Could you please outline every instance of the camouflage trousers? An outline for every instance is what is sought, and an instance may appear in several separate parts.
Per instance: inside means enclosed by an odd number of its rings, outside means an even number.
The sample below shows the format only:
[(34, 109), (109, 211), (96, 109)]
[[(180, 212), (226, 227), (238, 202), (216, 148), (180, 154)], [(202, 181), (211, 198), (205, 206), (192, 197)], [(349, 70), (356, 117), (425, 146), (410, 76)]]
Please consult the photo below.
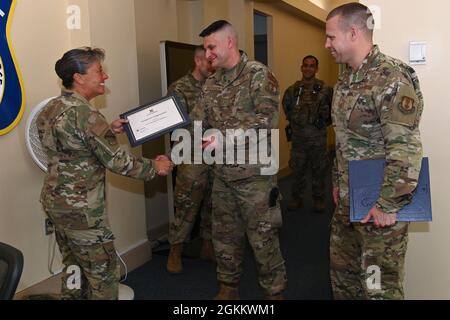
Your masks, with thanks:
[(253, 251), (258, 270), (259, 282), (266, 295), (272, 295), (280, 293), (285, 289), (287, 280), (284, 262), (280, 249), (278, 231), (282, 223), (279, 199), (275, 199), (275, 207), (269, 208), (269, 196), (272, 189), (277, 188), (274, 177), (264, 176), (252, 177), (236, 181), (225, 181), (215, 176), (212, 195), (213, 209), (213, 221), (212, 225), (213, 235), (213, 243), (216, 254), (217, 266), (217, 276), (219, 282), (230, 285), (238, 285), (242, 273), (246, 234)]
[(291, 157), (289, 163), (290, 168), (293, 170), (294, 180), (292, 192), (292, 197), (299, 200), (303, 199), (307, 188), (307, 172), (310, 166), (311, 167), (312, 175), (312, 191), (313, 197), (324, 199), (326, 171), (329, 162), (327, 152), (326, 135), (322, 137), (307, 138), (294, 136), (291, 151)]
[(169, 233), (169, 241), (171, 245), (175, 244), (182, 243), (188, 239), (194, 225), (197, 215), (200, 211), (201, 217), (200, 232), (203, 239), (211, 240), (211, 214), (212, 209), (211, 198), (211, 192), (213, 180), (213, 176), (211, 167), (203, 164), (193, 165), (183, 164), (177, 167), (177, 172), (174, 196), (174, 202), (175, 208), (174, 221), (170, 224)]
[(65, 267), (63, 271), (61, 293), (63, 300), (82, 300), (86, 299), (91, 300), (118, 300), (118, 286), (120, 278), (120, 268), (113, 241), (102, 242), (98, 243), (87, 243), (85, 239), (90, 237), (85, 234), (101, 231), (99, 233), (112, 234), (109, 230), (75, 230), (62, 228), (56, 224), (56, 229), (55, 233), (57, 242), (62, 256), (62, 261)]
[(331, 224), (330, 249), (330, 273), (334, 299), (404, 299), (403, 287), (404, 267), (404, 261), (407, 248), (408, 234), (408, 222), (397, 222), (394, 226), (386, 228), (377, 228), (372, 224), (363, 225), (359, 223), (350, 223), (347, 210), (345, 214), (336, 211)]

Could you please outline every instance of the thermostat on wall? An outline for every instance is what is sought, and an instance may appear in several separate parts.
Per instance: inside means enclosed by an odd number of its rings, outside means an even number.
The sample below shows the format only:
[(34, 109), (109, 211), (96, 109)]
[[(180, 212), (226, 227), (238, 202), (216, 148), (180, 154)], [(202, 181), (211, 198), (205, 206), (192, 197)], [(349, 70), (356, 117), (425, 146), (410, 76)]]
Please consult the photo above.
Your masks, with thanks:
[(409, 61), (411, 65), (426, 64), (426, 42), (410, 42), (410, 52)]

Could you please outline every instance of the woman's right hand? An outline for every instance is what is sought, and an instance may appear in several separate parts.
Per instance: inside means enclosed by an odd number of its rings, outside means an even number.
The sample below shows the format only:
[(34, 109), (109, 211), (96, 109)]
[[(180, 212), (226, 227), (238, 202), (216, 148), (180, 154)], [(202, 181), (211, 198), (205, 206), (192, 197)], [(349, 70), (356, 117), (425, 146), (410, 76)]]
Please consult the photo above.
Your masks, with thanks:
[(173, 163), (171, 161), (167, 156), (163, 155), (160, 155), (156, 157), (154, 161), (155, 163), (155, 169), (157, 174), (161, 176), (166, 176), (171, 172), (173, 167)]

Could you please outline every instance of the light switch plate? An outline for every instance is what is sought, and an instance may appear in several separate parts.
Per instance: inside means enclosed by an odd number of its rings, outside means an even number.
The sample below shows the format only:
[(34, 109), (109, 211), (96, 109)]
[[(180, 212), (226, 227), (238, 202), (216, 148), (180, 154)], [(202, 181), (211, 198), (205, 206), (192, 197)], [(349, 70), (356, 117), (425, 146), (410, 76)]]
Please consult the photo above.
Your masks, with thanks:
[(426, 64), (426, 42), (410, 42), (410, 51), (409, 49), (410, 54), (409, 58), (409, 62), (411, 65)]

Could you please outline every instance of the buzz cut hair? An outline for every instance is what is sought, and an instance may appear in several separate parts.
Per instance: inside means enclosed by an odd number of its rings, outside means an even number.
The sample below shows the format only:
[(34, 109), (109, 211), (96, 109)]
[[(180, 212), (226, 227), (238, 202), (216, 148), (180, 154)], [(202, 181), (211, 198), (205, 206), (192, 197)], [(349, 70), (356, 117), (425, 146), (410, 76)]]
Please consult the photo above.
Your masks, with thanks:
[(196, 45), (194, 51), (194, 55), (200, 54), (202, 53), (204, 54), (206, 50), (205, 49), (203, 46), (204, 45)]
[(224, 29), (227, 27), (232, 27), (232, 26), (228, 21), (224, 20), (218, 20), (212, 23), (207, 27), (203, 30), (201, 32), (199, 35), (201, 37), (206, 37), (216, 32)]
[(352, 25), (356, 25), (370, 40), (373, 36), (374, 22), (373, 14), (368, 7), (360, 3), (353, 2), (351, 3), (344, 4), (333, 9), (327, 16), (326, 21), (330, 19), (335, 17), (339, 17), (339, 27), (343, 30), (348, 30)]

